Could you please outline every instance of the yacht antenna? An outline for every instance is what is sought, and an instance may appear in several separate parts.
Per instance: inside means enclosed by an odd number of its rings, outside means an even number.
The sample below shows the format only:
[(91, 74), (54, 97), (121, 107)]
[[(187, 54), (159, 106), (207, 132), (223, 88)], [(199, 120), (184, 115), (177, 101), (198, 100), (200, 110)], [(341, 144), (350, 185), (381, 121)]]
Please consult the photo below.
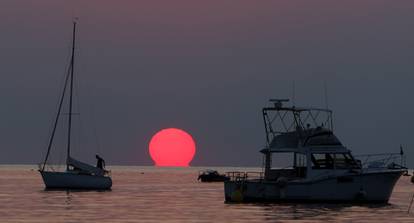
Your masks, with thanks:
[(400, 155), (401, 159), (400, 157), (401, 161), (400, 159), (401, 165), (401, 166), (405, 166), (406, 165), (405, 161), (404, 150), (403, 152), (403, 147), (400, 143)]
[(328, 111), (328, 106), (329, 108), (328, 103), (328, 94), (327, 83), (328, 82), (324, 81), (324, 94), (325, 106)]
[(269, 99), (269, 102), (274, 103), (275, 108), (282, 108), (283, 104), (281, 103), (285, 102), (289, 102), (289, 99)]
[(295, 81), (293, 81), (292, 90), (293, 91), (292, 94), (292, 103), (294, 107), (295, 105), (296, 98), (295, 89)]

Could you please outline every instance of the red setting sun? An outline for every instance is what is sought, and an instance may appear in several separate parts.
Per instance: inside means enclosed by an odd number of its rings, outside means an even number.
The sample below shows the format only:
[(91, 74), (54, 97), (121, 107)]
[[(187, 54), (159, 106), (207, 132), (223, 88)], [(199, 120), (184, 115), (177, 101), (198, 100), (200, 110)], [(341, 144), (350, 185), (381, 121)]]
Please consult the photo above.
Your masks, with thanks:
[(195, 143), (191, 135), (184, 131), (180, 129), (172, 128), (167, 128), (169, 129), (164, 129), (156, 133), (152, 138), (149, 144), (149, 152), (151, 157), (155, 163), (156, 166), (180, 166), (185, 167), (189, 165), (193, 158), (196, 150)]

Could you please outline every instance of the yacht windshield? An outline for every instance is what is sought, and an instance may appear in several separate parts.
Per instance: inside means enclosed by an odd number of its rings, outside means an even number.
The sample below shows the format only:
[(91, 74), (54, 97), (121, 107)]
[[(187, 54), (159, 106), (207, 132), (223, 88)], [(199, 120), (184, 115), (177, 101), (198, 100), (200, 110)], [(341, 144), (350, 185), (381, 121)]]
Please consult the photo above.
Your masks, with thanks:
[(312, 168), (315, 169), (343, 169), (358, 168), (359, 166), (357, 163), (349, 153), (313, 153), (311, 156), (312, 164)]
[(335, 168), (338, 169), (345, 169), (354, 168), (358, 168), (359, 166), (357, 163), (350, 154), (346, 153), (341, 153), (343, 154), (334, 154), (335, 156)]
[(332, 155), (334, 154), (324, 153), (315, 153), (311, 155), (312, 164), (312, 168), (315, 169), (333, 169), (334, 165), (333, 159), (334, 159)]

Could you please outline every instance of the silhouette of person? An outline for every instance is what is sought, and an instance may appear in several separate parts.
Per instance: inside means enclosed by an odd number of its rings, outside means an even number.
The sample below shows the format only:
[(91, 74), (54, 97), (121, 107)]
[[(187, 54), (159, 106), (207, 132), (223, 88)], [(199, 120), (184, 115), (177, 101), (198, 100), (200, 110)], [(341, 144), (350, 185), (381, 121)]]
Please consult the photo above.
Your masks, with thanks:
[(97, 166), (96, 164), (97, 168), (104, 169), (105, 167), (105, 162), (103, 158), (96, 154), (97, 164)]

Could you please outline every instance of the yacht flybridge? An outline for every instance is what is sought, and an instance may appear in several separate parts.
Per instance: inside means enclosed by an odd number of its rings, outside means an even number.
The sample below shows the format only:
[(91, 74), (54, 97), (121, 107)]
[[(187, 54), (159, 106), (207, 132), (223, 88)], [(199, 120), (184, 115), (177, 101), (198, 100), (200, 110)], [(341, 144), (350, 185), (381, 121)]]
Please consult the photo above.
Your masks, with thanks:
[(226, 174), (231, 178), (224, 183), (225, 189), (225, 199), (230, 202), (253, 201), (263, 201), (267, 202), (290, 201), (351, 202), (355, 201), (364, 202), (387, 202), (398, 179), (407, 169), (396, 163), (400, 154), (383, 154), (386, 158), (370, 162), (354, 158), (350, 150), (345, 147), (333, 133), (332, 111), (328, 109), (292, 107), (286, 107), (282, 104), (290, 101), (286, 99), (274, 99), (269, 101), (274, 105), (262, 109), (266, 136), (266, 147), (260, 151), (264, 156), (264, 171), (259, 173), (230, 172)]
[[(105, 170), (103, 164), (103, 159), (97, 155), (100, 164), (96, 167), (75, 159), (71, 155), (71, 138), (72, 114), (73, 116), (72, 102), (74, 79), (74, 60), (75, 44), (76, 22), (73, 22), (73, 30), (72, 53), (70, 63), (63, 88), (62, 96), (60, 98), (59, 107), (49, 142), (47, 152), (43, 163), (39, 165), (39, 172), (40, 172), (46, 188), (75, 189), (97, 189), (99, 190), (110, 189), (112, 185), (112, 181), (109, 175), (109, 171)], [(47, 165), (48, 160), (54, 140), (57, 127), (61, 115), (63, 103), (66, 96), (68, 90), (68, 105), (69, 109), (68, 114), (67, 140), (66, 171), (54, 171), (53, 166)]]

